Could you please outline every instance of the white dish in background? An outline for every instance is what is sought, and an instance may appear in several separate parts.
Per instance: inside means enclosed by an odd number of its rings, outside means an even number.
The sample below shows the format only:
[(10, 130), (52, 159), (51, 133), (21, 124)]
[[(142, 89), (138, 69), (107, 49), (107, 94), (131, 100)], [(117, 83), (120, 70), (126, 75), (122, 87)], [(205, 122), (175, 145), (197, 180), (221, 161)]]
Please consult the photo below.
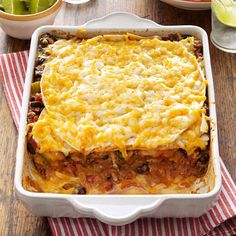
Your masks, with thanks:
[[(36, 30), (32, 38), (24, 91), (19, 134), (17, 154), (16, 160), (15, 185), (16, 191), (19, 197), (32, 212), (38, 216), (63, 217), (93, 217), (97, 218), (103, 222), (114, 225), (122, 225), (127, 224), (141, 217), (154, 217), (158, 218), (167, 217), (198, 217), (207, 211), (215, 200), (220, 190), (221, 184), (221, 176), (219, 156), (217, 130), (214, 92), (207, 34), (203, 29), (195, 26), (161, 26), (152, 21), (138, 17), (129, 13), (117, 12), (101, 18), (93, 20), (82, 26), (48, 26), (42, 27)], [(202, 39), (206, 74), (208, 82), (208, 97), (211, 122), (211, 166), (214, 173), (213, 179), (215, 180), (212, 190), (208, 193), (196, 194), (174, 194), (152, 195), (76, 195), (66, 194), (38, 193), (26, 191), (22, 185), (22, 178), (25, 148), (25, 143), (26, 123), (31, 84), (38, 44), (38, 40), (41, 34), (47, 32), (54, 30), (60, 30), (74, 34), (81, 27), (86, 29), (88, 37), (100, 34), (111, 33), (124, 33), (128, 32), (145, 35), (157, 34), (162, 35), (173, 33), (191, 34)]]
[(194, 2), (179, 0), (161, 0), (161, 1), (178, 8), (189, 10), (207, 10), (211, 8), (211, 4), (210, 0), (209, 2)]
[(11, 14), (0, 10), (0, 25), (4, 32), (10, 36), (15, 38), (22, 39), (30, 39), (34, 31), (39, 27), (45, 25), (49, 25), (53, 24), (54, 21), (56, 16), (60, 9), (62, 4), (62, 0), (57, 0), (51, 7), (41, 12), (35, 13), (36, 14), (18, 15)]

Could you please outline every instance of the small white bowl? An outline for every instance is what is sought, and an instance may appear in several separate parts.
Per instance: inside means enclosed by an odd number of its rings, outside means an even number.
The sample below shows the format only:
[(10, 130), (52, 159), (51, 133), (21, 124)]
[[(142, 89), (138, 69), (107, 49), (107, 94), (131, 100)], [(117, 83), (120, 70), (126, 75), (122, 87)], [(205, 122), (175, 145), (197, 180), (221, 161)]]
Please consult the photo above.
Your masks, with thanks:
[(194, 2), (179, 0), (161, 0), (161, 1), (178, 8), (189, 10), (207, 10), (211, 8), (211, 2), (210, 0), (207, 2)]
[(62, 0), (57, 0), (51, 7), (41, 12), (35, 14), (21, 15), (16, 15), (7, 13), (3, 11), (0, 11), (0, 24), (5, 33), (15, 38), (22, 39), (30, 39), (35, 29), (41, 26), (45, 25), (49, 25), (53, 24), (54, 21), (57, 14), (60, 9), (62, 4)]

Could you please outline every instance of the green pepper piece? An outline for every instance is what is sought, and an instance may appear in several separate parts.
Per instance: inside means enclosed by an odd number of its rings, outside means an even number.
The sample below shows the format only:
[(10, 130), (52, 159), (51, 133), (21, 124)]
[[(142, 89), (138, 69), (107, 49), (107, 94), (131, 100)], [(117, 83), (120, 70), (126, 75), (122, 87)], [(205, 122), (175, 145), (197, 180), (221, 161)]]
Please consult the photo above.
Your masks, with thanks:
[(33, 82), (31, 86), (31, 95), (35, 95), (36, 93), (40, 93), (41, 91), (40, 85), (40, 81), (35, 81), (37, 82)]
[(124, 160), (124, 158), (121, 152), (119, 151), (117, 151), (118, 160), (120, 161)]

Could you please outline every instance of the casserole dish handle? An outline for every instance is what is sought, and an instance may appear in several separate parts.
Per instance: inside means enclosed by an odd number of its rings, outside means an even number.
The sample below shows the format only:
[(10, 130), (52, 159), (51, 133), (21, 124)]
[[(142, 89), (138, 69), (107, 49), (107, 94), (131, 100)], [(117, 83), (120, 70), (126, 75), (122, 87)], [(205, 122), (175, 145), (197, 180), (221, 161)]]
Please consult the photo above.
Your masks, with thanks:
[(114, 29), (121, 28), (133, 28), (131, 29), (140, 28), (155, 28), (160, 27), (162, 26), (148, 19), (139, 17), (131, 13), (125, 12), (114, 12), (103, 17), (94, 19), (86, 23), (81, 27), (90, 28), (110, 28)]
[(123, 225), (132, 222), (138, 218), (142, 217), (143, 215), (147, 216), (147, 215), (152, 213), (157, 210), (162, 204), (166, 200), (160, 197), (152, 198), (145, 198), (139, 197), (143, 195), (133, 195), (125, 196), (114, 195), (109, 198), (107, 198), (105, 203), (103, 195), (91, 195), (84, 198), (83, 196), (76, 198), (72, 198), (68, 199), (69, 201), (78, 212), (87, 215), (92, 215), (100, 220), (105, 223), (115, 225)]

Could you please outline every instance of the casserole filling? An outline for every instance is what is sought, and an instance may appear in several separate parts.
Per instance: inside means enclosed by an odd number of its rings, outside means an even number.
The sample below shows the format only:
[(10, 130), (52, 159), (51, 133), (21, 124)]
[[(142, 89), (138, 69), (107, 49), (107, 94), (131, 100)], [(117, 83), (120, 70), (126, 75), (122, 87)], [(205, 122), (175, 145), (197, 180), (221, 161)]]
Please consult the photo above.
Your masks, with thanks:
[[(206, 90), (207, 83), (204, 77), (202, 46), (199, 40), (191, 36), (175, 34), (160, 38), (159, 36), (143, 37), (127, 33), (123, 35), (102, 35), (88, 39), (73, 38), (61, 39), (49, 34), (45, 34), (40, 38), (34, 78), (32, 85), (28, 116), (27, 148), (26, 167), (24, 171), (23, 185), (28, 191), (61, 193), (88, 194), (150, 194), (173, 193), (197, 193), (202, 191), (200, 186), (208, 169), (209, 157), (209, 137)], [(210, 191), (206, 187), (204, 191)]]

